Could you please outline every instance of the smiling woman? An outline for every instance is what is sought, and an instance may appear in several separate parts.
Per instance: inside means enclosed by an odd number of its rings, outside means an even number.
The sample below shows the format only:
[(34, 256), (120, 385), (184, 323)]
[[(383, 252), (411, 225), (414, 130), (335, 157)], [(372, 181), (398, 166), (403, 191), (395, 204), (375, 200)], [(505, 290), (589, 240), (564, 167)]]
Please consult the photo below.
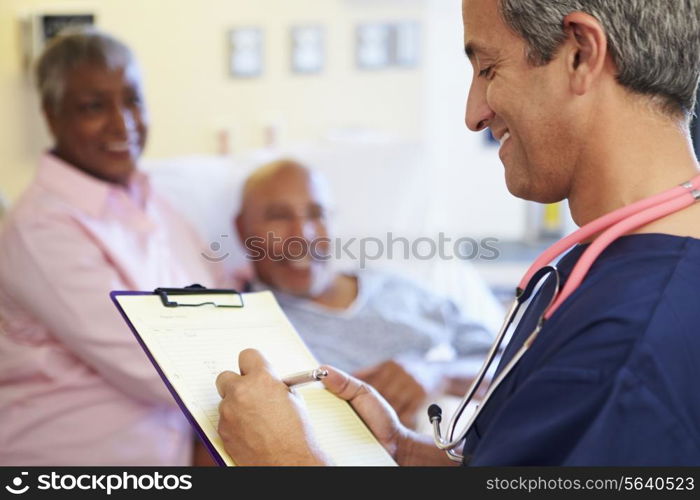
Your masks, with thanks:
[(42, 56), (38, 65), (37, 78), (44, 112), (55, 142), (54, 154), (96, 178), (124, 185), (136, 168), (136, 163), (144, 148), (148, 126), (147, 117), (143, 100), (139, 70), (130, 50), (124, 45), (114, 39), (104, 36), (65, 36), (61, 42), (51, 45)]
[(151, 189), (147, 177), (136, 168), (147, 136), (147, 121), (138, 68), (129, 48), (111, 36), (91, 29), (61, 34), (48, 45), (38, 64), (37, 79), (43, 110), (54, 139), (54, 147), (42, 157), (36, 177), (9, 214), (0, 235), (0, 397), (0, 465), (190, 465), (193, 440), (188, 425), (109, 300), (109, 290), (146, 290), (158, 287), (181, 287), (196, 282), (208, 286), (220, 284), (210, 263), (200, 256), (203, 246), (192, 228)]

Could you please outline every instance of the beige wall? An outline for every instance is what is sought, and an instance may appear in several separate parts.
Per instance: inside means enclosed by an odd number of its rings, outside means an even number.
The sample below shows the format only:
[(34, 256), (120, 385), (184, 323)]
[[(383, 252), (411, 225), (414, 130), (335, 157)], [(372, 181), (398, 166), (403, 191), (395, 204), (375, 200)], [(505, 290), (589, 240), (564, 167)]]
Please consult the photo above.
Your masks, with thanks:
[[(31, 178), (37, 156), (49, 143), (31, 85), (22, 69), (19, 18), (27, 13), (54, 10), (88, 10), (98, 14), (98, 26), (117, 35), (134, 48), (144, 68), (147, 98), (152, 124), (147, 157), (165, 157), (193, 154), (215, 154), (218, 148), (217, 135), (222, 129), (230, 132), (233, 146), (237, 151), (262, 146), (264, 127), (277, 123), (284, 141), (315, 139), (330, 129), (355, 126), (382, 129), (412, 139), (420, 138), (423, 132), (425, 64), (417, 69), (363, 72), (354, 68), (354, 29), (357, 22), (375, 20), (421, 20), (425, 16), (426, 2), (421, 0), (104, 0), (97, 1), (0, 0), (0, 106), (3, 116), (0, 126), (0, 192), (14, 200)], [(263, 28), (266, 35), (266, 69), (262, 78), (236, 81), (226, 73), (226, 32), (237, 25), (255, 25)], [(317, 23), (326, 27), (326, 68), (320, 76), (299, 76), (290, 74), (288, 56), (288, 27), (296, 23)]]

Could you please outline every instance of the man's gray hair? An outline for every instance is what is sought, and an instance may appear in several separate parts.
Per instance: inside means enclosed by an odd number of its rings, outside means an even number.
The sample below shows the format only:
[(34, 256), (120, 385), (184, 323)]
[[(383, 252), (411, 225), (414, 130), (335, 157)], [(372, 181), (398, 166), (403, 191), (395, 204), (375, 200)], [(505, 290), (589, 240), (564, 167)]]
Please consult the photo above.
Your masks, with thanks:
[(501, 12), (507, 24), (528, 43), (528, 57), (534, 65), (544, 65), (551, 61), (566, 38), (563, 26), (563, 18), (573, 12), (584, 12), (596, 18), (601, 24), (607, 35), (609, 51), (617, 67), (619, 83), (634, 92), (658, 98), (665, 111), (675, 114), (681, 111), (690, 116), (694, 108), (700, 73), (700, 0), (499, 0)]
[(66, 79), (71, 70), (79, 66), (86, 64), (108, 69), (126, 68), (135, 63), (135, 59), (130, 49), (123, 43), (110, 35), (91, 27), (81, 27), (65, 29), (49, 42), (38, 60), (36, 68), (36, 80), (42, 103), (45, 107), (55, 110), (59, 110), (63, 97)]

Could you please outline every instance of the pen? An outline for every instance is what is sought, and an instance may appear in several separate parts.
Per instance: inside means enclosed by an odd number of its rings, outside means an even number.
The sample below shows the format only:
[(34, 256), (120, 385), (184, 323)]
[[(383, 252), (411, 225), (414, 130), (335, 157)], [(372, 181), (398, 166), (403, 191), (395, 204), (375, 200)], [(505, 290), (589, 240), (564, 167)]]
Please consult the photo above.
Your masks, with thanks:
[(283, 381), (288, 387), (292, 387), (300, 385), (318, 381), (324, 378), (328, 375), (328, 371), (324, 369), (318, 368), (309, 371), (297, 373), (288, 376), (283, 379)]

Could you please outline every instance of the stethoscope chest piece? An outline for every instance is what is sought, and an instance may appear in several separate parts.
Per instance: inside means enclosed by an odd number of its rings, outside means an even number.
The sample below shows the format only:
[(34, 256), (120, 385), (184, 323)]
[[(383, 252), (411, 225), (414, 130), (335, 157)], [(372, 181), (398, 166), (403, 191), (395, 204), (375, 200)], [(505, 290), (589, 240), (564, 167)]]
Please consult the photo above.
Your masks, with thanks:
[(428, 416), (433, 428), (434, 439), (437, 447), (446, 451), (450, 459), (461, 462), (464, 456), (454, 451), (466, 437), (490, 397), (514, 367), (530, 346), (539, 332), (544, 322), (543, 318), (539, 318), (536, 328), (528, 337), (519, 350), (490, 384), (482, 401), (474, 406), (473, 412), (466, 425), (455, 439), (455, 434), (457, 423), (481, 386), (499, 351), (507, 332), (517, 316), (521, 306), (530, 299), (540, 283), (545, 279), (554, 275), (554, 292), (549, 303), (551, 305), (559, 290), (559, 274), (556, 268), (552, 266), (546, 266), (533, 274), (525, 287), (517, 289), (515, 299), (510, 307), (499, 332), (481, 368), (448, 424), (447, 440), (443, 439), (440, 427), (442, 419), (442, 410), (437, 404), (432, 404), (428, 409)]

